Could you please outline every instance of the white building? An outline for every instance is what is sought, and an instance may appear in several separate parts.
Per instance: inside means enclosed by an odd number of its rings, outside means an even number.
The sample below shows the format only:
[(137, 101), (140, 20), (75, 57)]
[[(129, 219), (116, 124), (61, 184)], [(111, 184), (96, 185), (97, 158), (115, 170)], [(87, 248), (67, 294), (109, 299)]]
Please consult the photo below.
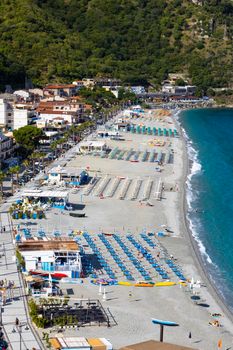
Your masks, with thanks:
[(162, 92), (167, 93), (175, 93), (175, 86), (169, 83), (165, 83), (162, 87)]
[(38, 240), (28, 239), (19, 243), (18, 244), (18, 248), (25, 261), (25, 267), (26, 271), (37, 274), (49, 273), (55, 278), (60, 276), (64, 274), (63, 278), (64, 277), (79, 278), (81, 273), (82, 267), (81, 261), (80, 250), (78, 244), (74, 241), (70, 239), (55, 238), (50, 240)]
[(175, 86), (175, 92), (176, 94), (185, 95), (191, 95), (195, 94), (196, 88), (196, 86), (187, 85), (185, 86)]
[(30, 93), (24, 90), (17, 90), (16, 92), (15, 90), (13, 94), (19, 97), (24, 100), (25, 100), (29, 99), (30, 95)]
[(77, 122), (77, 115), (72, 112), (47, 111), (45, 112), (40, 112), (39, 118), (37, 121), (37, 126), (40, 127), (45, 127), (48, 123), (52, 123), (59, 125), (63, 125), (66, 121), (70, 125)]
[(143, 86), (131, 86), (130, 88), (131, 92), (135, 93), (133, 94), (139, 94), (147, 92), (145, 91), (145, 87)]
[(11, 157), (13, 150), (13, 143), (12, 139), (8, 137), (1, 133), (0, 134), (0, 161), (1, 163), (5, 160)]
[(107, 91), (111, 92), (117, 99), (119, 95), (119, 88), (120, 90), (121, 86), (103, 86), (103, 88)]
[(32, 104), (28, 103), (8, 102), (8, 101), (4, 99), (0, 99), (0, 126), (3, 128), (14, 130), (24, 126), (28, 125), (30, 121), (30, 119), (34, 114), (34, 108)]
[(27, 103), (18, 103), (13, 105), (13, 113), (12, 118), (11, 125), (7, 125), (10, 126), (12, 130), (16, 130), (20, 128), (29, 124), (30, 124), (31, 120), (31, 119), (35, 114), (35, 110), (33, 104)]
[(0, 126), (4, 128), (7, 127), (8, 124), (11, 123), (12, 119), (13, 112), (12, 109), (11, 104), (4, 99), (0, 99)]
[(77, 81), (73, 81), (72, 84), (77, 86), (78, 89), (80, 89), (84, 87), (84, 82), (81, 80), (75, 80)]

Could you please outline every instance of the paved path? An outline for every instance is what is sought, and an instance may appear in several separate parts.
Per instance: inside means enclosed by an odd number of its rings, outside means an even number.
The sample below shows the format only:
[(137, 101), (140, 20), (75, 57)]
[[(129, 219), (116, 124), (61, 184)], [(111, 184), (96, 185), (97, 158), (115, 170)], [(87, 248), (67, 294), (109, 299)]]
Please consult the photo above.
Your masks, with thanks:
[[(0, 280), (14, 281), (15, 287), (13, 290), (13, 295), (6, 293), (6, 305), (3, 306), (2, 321), (4, 328), (11, 346), (12, 350), (23, 350), (35, 348), (36, 350), (43, 349), (37, 339), (34, 331), (28, 322), (26, 307), (26, 302), (23, 289), (21, 285), (20, 277), (17, 271), (17, 266), (15, 260), (15, 250), (12, 242), (11, 229), (11, 223), (7, 211), (9, 204), (6, 203), (1, 206), (0, 219)], [(15, 320), (17, 316), (20, 322), (20, 327), (15, 327)], [(1, 232), (3, 227), (5, 227), (6, 232)]]

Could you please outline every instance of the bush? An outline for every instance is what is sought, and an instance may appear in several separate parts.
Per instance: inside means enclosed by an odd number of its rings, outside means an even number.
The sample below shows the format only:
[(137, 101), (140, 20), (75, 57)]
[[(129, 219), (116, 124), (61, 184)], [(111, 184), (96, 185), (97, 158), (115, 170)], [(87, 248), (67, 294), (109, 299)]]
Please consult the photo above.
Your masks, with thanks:
[(25, 262), (23, 257), (17, 248), (16, 253), (16, 257), (19, 265), (24, 269), (25, 269)]

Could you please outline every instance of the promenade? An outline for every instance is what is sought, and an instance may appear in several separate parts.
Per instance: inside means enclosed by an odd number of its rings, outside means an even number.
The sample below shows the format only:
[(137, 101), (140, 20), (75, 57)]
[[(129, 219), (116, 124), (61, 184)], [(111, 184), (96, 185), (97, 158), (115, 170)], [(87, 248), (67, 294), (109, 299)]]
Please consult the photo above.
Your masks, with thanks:
[[(13, 350), (26, 350), (37, 349), (35, 350), (43, 349), (36, 337), (35, 333), (28, 320), (26, 309), (26, 299), (20, 278), (17, 269), (14, 246), (12, 241), (11, 228), (11, 223), (7, 211), (9, 207), (9, 203), (5, 203), (1, 206), (0, 219), (0, 273), (0, 280), (4, 281), (4, 283), (8, 285), (10, 281), (14, 283), (14, 288), (6, 290), (6, 300), (5, 305), (2, 306), (1, 320), (6, 335), (6, 339), (9, 344), (9, 348)], [(19, 326), (15, 326), (16, 316), (19, 321)]]

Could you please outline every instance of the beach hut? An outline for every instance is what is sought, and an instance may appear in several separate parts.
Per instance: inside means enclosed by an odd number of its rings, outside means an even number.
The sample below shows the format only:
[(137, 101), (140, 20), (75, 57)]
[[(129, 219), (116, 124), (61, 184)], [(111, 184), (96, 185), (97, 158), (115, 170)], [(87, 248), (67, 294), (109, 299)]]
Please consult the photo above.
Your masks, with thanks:
[(163, 155), (161, 151), (159, 151), (157, 155), (156, 162), (159, 164), (161, 164), (162, 159)]
[(146, 127), (144, 126), (142, 126), (142, 134), (146, 134)]
[(135, 130), (134, 125), (131, 125), (130, 127), (130, 131), (131, 133), (135, 133)]
[(165, 157), (165, 163), (169, 164), (170, 163), (171, 153), (169, 150)]
[(150, 163), (154, 162), (156, 152), (155, 154), (155, 151), (152, 151), (149, 158), (149, 162), (152, 162)]
[(157, 131), (155, 127), (153, 127), (153, 135), (155, 136), (156, 135), (156, 131)]
[(141, 133), (141, 127), (138, 125), (136, 128), (136, 133), (139, 134)]
[(147, 130), (147, 134), (150, 135), (151, 135), (151, 127), (148, 127)]

